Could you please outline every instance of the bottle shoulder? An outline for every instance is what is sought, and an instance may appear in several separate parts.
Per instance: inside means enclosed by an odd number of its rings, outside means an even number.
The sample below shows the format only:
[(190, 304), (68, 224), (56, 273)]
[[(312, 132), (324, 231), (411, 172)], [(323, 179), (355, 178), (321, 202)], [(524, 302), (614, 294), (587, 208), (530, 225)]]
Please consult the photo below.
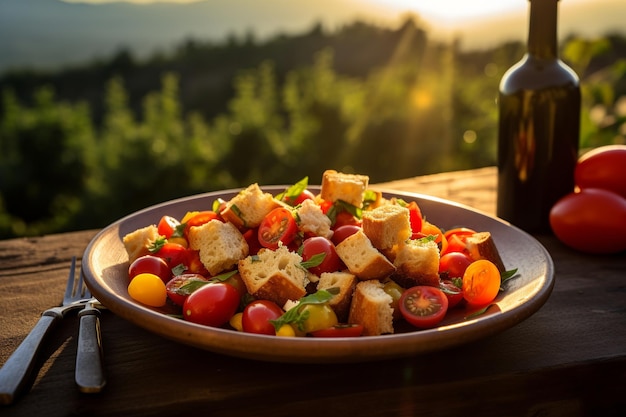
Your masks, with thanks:
[(519, 62), (511, 67), (504, 75), (500, 83), (500, 92), (507, 94), (523, 89), (541, 89), (551, 87), (566, 86), (575, 87), (579, 87), (579, 79), (576, 73), (568, 66), (564, 62), (557, 58), (549, 59), (538, 59), (527, 54)]

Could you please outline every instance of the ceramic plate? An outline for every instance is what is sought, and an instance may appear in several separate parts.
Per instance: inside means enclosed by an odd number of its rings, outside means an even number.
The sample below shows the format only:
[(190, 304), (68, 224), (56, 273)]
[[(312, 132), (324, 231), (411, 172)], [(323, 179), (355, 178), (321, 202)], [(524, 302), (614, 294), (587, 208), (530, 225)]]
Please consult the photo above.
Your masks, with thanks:
[[(404, 357), (447, 348), (483, 338), (511, 327), (528, 318), (546, 302), (552, 290), (554, 282), (554, 269), (552, 260), (543, 246), (531, 236), (501, 220), (456, 203), (423, 195), (382, 190), (386, 197), (397, 196), (407, 201), (416, 200), (427, 220), (446, 230), (459, 225), (491, 233), (507, 269), (518, 268), (518, 275), (507, 281), (493, 305), (484, 314), (469, 317), (465, 309), (452, 309), (439, 327), (427, 330), (400, 329), (396, 334), (355, 338), (286, 338), (242, 333), (231, 330), (198, 325), (164, 314), (163, 310), (147, 307), (132, 300), (127, 291), (129, 262), (121, 239), (128, 233), (156, 222), (165, 214), (181, 219), (187, 211), (210, 209), (217, 198), (228, 200), (240, 190), (229, 190), (203, 194), (175, 200), (147, 208), (125, 217), (105, 228), (90, 243), (83, 254), (82, 269), (88, 286), (97, 299), (114, 313), (135, 324), (161, 336), (182, 343), (222, 354), (267, 361), (312, 363), (355, 362)], [(273, 194), (283, 191), (286, 186), (269, 186), (262, 189)], [(319, 191), (319, 187), (309, 187), (313, 192)]]

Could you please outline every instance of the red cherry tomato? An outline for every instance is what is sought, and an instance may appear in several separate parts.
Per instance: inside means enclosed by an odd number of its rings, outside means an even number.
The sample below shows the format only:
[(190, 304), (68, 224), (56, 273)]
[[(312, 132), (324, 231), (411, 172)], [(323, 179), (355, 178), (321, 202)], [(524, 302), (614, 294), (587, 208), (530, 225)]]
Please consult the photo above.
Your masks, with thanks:
[(415, 201), (411, 201), (407, 206), (409, 210), (410, 225), (413, 234), (420, 233), (422, 228), (423, 219), (421, 211), (419, 207)]
[(259, 334), (274, 335), (276, 334), (275, 328), (270, 321), (278, 319), (285, 312), (276, 303), (266, 300), (255, 300), (250, 303), (244, 308), (242, 316), (242, 327), (244, 332)]
[(173, 234), (176, 234), (178, 229), (181, 225), (179, 221), (173, 217), (165, 215), (161, 218), (157, 226), (157, 228), (159, 235), (164, 236), (168, 239), (172, 237)]
[(440, 288), (444, 293), (448, 299), (448, 310), (458, 305), (463, 299), (462, 288), (459, 288), (453, 281), (449, 280), (441, 280), (440, 283)]
[(347, 225), (352, 225), (361, 226), (362, 222), (350, 213), (346, 211), (341, 211), (336, 214), (334, 223), (332, 227), (334, 231), (335, 230), (340, 227)]
[(278, 248), (280, 241), (286, 246), (293, 241), (298, 231), (297, 224), (293, 215), (287, 208), (279, 207), (274, 209), (264, 217), (260, 225), (258, 231), (258, 239), (260, 244), (265, 248), (274, 249)]
[(299, 205), (306, 200), (309, 199), (314, 200), (315, 196), (312, 192), (307, 189), (304, 189), (298, 196), (294, 197), (287, 196), (283, 197), (282, 201), (294, 207)]
[(323, 237), (317, 236), (306, 239), (303, 243), (302, 256), (303, 261), (308, 261), (316, 255), (323, 254), (324, 257), (322, 261), (319, 265), (307, 268), (313, 274), (320, 276), (323, 272), (335, 272), (339, 270), (343, 267), (343, 263), (337, 254), (335, 249), (335, 245), (329, 240)]
[(612, 191), (626, 198), (626, 145), (609, 145), (596, 148), (584, 154), (580, 157), (575, 169), (574, 175), (576, 184), (580, 189), (593, 188), (599, 188)]
[(202, 211), (195, 214), (190, 218), (186, 221), (185, 234), (187, 236), (191, 227), (200, 226), (207, 223), (212, 220), (221, 220), (220, 216), (216, 212), (210, 211)]
[(363, 331), (363, 325), (357, 324), (338, 324), (329, 328), (319, 330), (311, 332), (310, 334), (315, 337), (335, 338), (338, 337), (358, 337), (362, 335)]
[(163, 245), (159, 250), (153, 253), (153, 255), (163, 259), (168, 265), (171, 270), (178, 266), (182, 264), (186, 266), (188, 256), (186, 248), (180, 244), (168, 242)]
[(473, 262), (467, 268), (463, 277), (463, 283), (462, 288), (463, 296), (467, 303), (475, 307), (481, 307), (486, 306), (495, 299), (499, 291), (501, 283), (501, 276), (497, 267), (491, 262), (485, 259), (481, 259)]
[(472, 263), (472, 259), (467, 255), (463, 253), (459, 252), (448, 252), (440, 257), (439, 272), (441, 274), (445, 274), (445, 278), (458, 278), (462, 277), (465, 272), (466, 268)]
[(615, 193), (603, 189), (585, 188), (579, 192), (566, 195), (553, 206), (550, 213), (550, 221), (551, 227), (556, 236), (565, 244), (577, 250), (588, 253), (601, 254), (617, 253), (626, 250), (626, 199)]
[(361, 229), (361, 227), (356, 225), (344, 225), (335, 229), (331, 239), (335, 246), (337, 245), (347, 238)]
[(444, 237), (447, 241), (447, 245), (446, 249), (444, 253), (457, 252), (466, 252), (466, 239), (476, 233), (473, 229), (461, 227), (448, 230), (444, 233)]
[(181, 288), (187, 285), (195, 282), (200, 283), (208, 282), (204, 276), (197, 274), (183, 274), (174, 277), (167, 282), (166, 287), (167, 297), (175, 304), (182, 307), (186, 298), (194, 291), (187, 290), (185, 293)]
[(258, 228), (252, 228), (254, 229), (249, 229), (242, 234), (247, 243), (249, 248), (249, 255), (256, 255), (263, 246), (259, 243), (258, 234)]
[(199, 324), (215, 327), (220, 327), (227, 323), (237, 310), (240, 302), (240, 293), (232, 286), (225, 283), (212, 283), (203, 286), (191, 293), (184, 302), (183, 307), (183, 318), (188, 321)]
[(130, 264), (128, 273), (131, 280), (140, 273), (150, 273), (159, 276), (164, 283), (166, 283), (172, 278), (172, 272), (167, 263), (163, 259), (156, 256), (146, 255), (138, 258)]
[(186, 256), (185, 267), (186, 265), (185, 273), (191, 273), (200, 274), (206, 276), (210, 274), (200, 259), (199, 252), (198, 250), (187, 249)]
[(448, 308), (448, 299), (444, 293), (439, 289), (431, 286), (415, 286), (404, 291), (399, 301), (399, 307), (402, 314), (406, 321), (419, 328), (431, 328), (437, 325), (444, 318)]

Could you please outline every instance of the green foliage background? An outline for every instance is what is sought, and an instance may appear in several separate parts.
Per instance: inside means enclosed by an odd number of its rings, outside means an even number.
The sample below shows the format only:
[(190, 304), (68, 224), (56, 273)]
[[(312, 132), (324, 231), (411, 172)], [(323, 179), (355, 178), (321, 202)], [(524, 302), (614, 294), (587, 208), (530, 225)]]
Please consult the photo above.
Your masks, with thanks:
[[(301, 36), (279, 36), (262, 44), (249, 37), (219, 45), (188, 41), (171, 57), (156, 56), (140, 64), (125, 50), (106, 61), (52, 73), (13, 71), (0, 78), (0, 238), (34, 235), (105, 226), (116, 219), (148, 205), (196, 193), (258, 184), (290, 184), (308, 175), (311, 183), (319, 183), (325, 168), (367, 174), (375, 182), (446, 171), (495, 165), (497, 112), (495, 100), (500, 76), (525, 53), (523, 44), (509, 43), (490, 50), (462, 52), (457, 42), (445, 44), (428, 41), (426, 33), (410, 19), (397, 30), (383, 29), (357, 22), (328, 35), (320, 26)], [(563, 42), (562, 57), (581, 75), (583, 90), (581, 149), (626, 141), (626, 67), (624, 38), (609, 36), (595, 41), (572, 37)]]

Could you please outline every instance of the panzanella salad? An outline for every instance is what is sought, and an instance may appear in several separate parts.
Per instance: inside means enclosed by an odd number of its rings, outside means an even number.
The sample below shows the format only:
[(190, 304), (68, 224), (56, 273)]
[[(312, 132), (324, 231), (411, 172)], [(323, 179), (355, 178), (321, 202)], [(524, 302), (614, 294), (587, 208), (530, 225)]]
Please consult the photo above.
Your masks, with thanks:
[(128, 293), (135, 301), (153, 307), (174, 306), (179, 317), (193, 323), (251, 333), (295, 337), (346, 337), (391, 334), (402, 323), (421, 329), (436, 327), (451, 309), (463, 309), (477, 313), (491, 304), (501, 289), (501, 283), (517, 272), (506, 270), (490, 232), (461, 227), (445, 231), (426, 220), (416, 201), (382, 197), (382, 193), (369, 189), (369, 176), (327, 170), (323, 175), (319, 195), (311, 193), (307, 177), (277, 195), (265, 192), (256, 184), (250, 185), (228, 201), (216, 200), (211, 207), (187, 213), (181, 220), (167, 215), (123, 237), (123, 242), (130, 261)]

